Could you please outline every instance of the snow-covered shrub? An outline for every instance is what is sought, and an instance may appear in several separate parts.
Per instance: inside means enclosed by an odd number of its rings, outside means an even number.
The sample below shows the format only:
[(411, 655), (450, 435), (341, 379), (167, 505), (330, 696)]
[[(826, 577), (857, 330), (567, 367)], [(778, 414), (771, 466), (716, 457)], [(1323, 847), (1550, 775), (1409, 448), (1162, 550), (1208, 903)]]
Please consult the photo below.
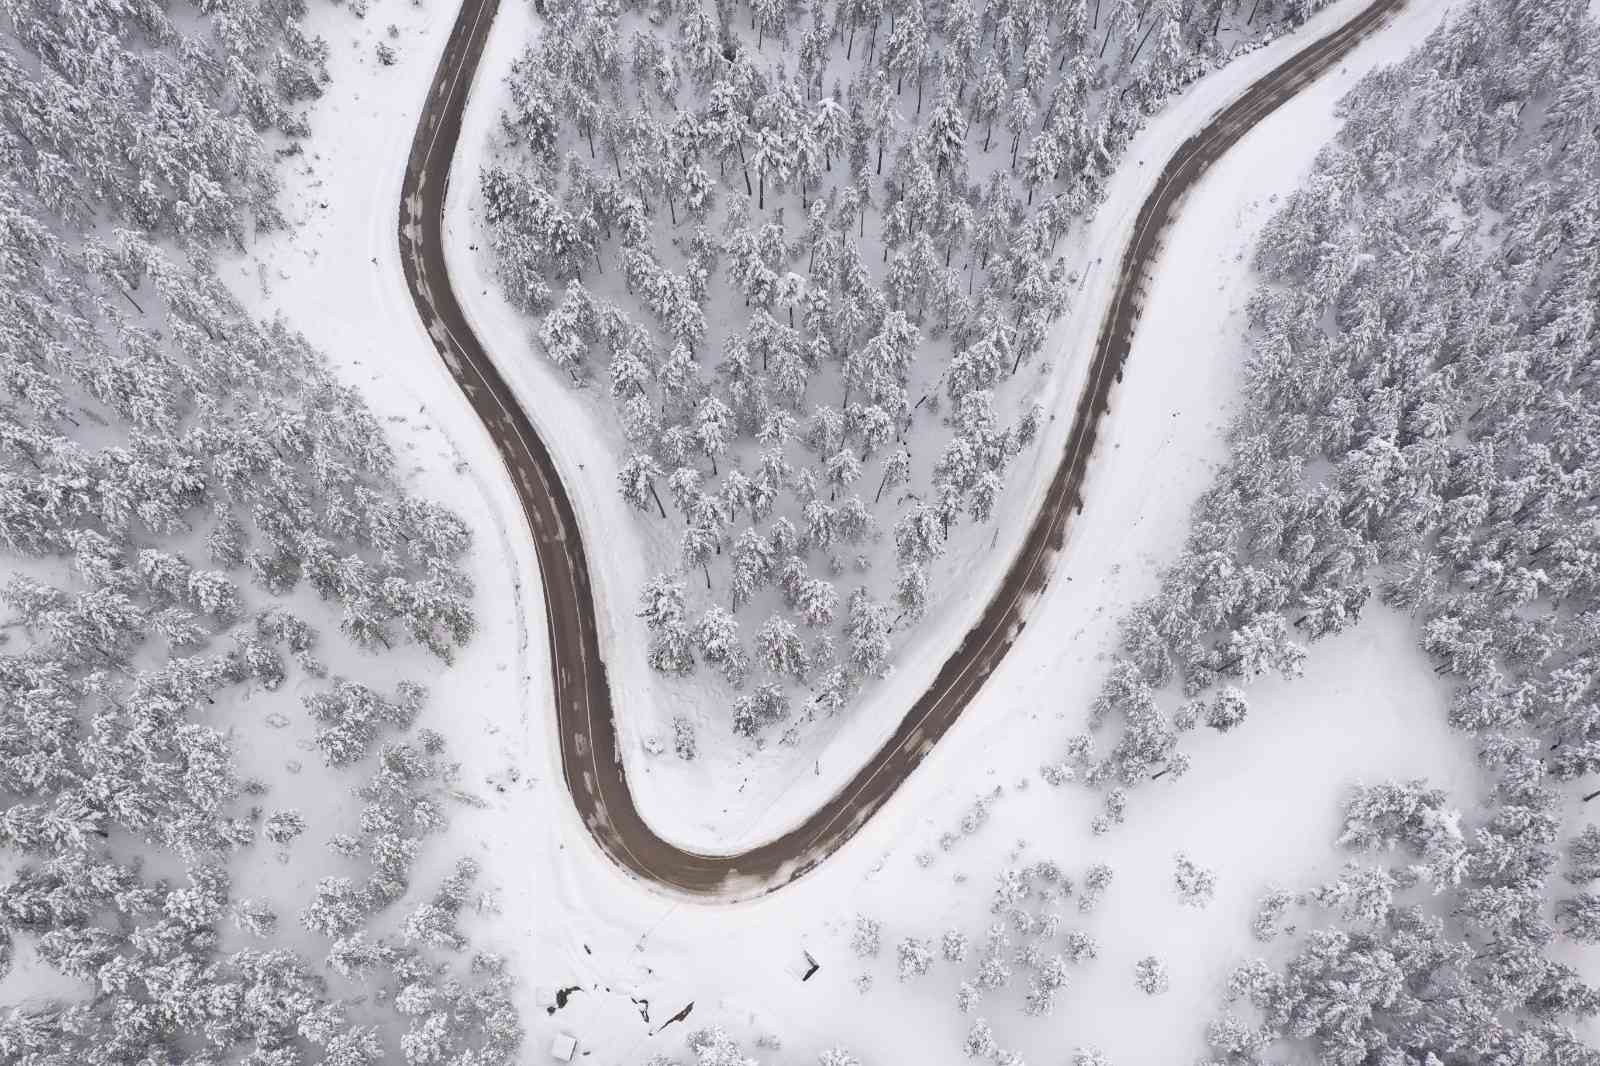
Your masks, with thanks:
[(1279, 934), (1282, 919), (1288, 908), (1294, 901), (1294, 894), (1280, 888), (1272, 888), (1267, 891), (1258, 903), (1251, 925), (1252, 936), (1258, 941), (1269, 942)]
[(685, 715), (676, 715), (673, 720), (673, 743), (674, 751), (678, 758), (685, 761), (693, 761), (697, 754), (697, 744), (696, 731), (693, 721)]
[(924, 975), (930, 970), (935, 957), (932, 949), (927, 941), (908, 937), (900, 942), (897, 948), (897, 963), (899, 980), (904, 981)]
[(1214, 872), (1197, 864), (1187, 854), (1179, 853), (1175, 858), (1173, 882), (1182, 903), (1186, 906), (1198, 909), (1203, 908), (1210, 903), (1215, 893), (1216, 877)]
[(1086, 872), (1078, 905), (1081, 912), (1087, 913), (1093, 910), (1098, 904), (1114, 879), (1114, 871), (1108, 864), (1098, 863), (1091, 866)]
[(860, 958), (873, 958), (879, 954), (881, 939), (881, 922), (864, 915), (857, 915), (854, 925), (850, 943), (852, 951)]
[(272, 843), (279, 845), (286, 845), (306, 830), (307, 824), (303, 814), (294, 810), (283, 810), (275, 813), (267, 818), (263, 824), (263, 835)]
[(1148, 995), (1156, 995), (1166, 992), (1170, 987), (1170, 979), (1165, 965), (1155, 956), (1146, 956), (1138, 961), (1135, 966), (1135, 979), (1137, 987)]

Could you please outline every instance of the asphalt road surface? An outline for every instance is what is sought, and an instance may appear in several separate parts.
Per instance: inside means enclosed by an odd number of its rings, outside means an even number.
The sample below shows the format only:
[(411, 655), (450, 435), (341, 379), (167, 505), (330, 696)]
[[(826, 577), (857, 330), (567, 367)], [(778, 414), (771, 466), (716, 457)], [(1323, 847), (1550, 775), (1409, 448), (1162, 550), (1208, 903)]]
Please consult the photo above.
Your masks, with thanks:
[[(1341, 27), (1302, 50), (1261, 79), (1176, 151), (1137, 216), (1067, 442), (1048, 492), (1004, 583), (894, 733), (843, 788), (800, 825), (766, 844), (732, 855), (693, 854), (664, 841), (642, 820), (625, 781), (589, 579), (589, 566), (573, 506), (541, 437), (463, 315), (446, 270), (443, 249), (443, 214), (448, 173), (459, 137), (464, 106), (499, 0), (464, 0), (415, 133), (402, 189), (398, 232), (405, 277), (419, 314), (444, 362), (494, 440), (514, 484), (536, 548), (542, 576), (564, 776), (573, 801), (600, 850), (627, 872), (676, 894), (727, 900), (769, 893), (799, 878), (844, 844), (884, 804), (954, 722), (1026, 627), (1028, 605), (1047, 586), (1071, 516), (1082, 508), (1081, 488), (1110, 392), (1128, 358), (1148, 276), (1160, 252), (1162, 234), (1184, 195), (1209, 166), (1260, 121), (1380, 26), (1406, 0), (1377, 0)], [(520, 349), (506, 358), (531, 358)]]

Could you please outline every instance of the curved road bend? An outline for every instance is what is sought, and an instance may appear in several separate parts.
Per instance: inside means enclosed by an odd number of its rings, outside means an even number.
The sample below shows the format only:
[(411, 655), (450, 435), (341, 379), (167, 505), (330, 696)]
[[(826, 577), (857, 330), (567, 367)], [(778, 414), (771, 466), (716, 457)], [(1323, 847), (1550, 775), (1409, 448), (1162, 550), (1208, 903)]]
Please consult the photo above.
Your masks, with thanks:
[(643, 880), (693, 897), (747, 898), (775, 890), (807, 873), (846, 841), (880, 808), (945, 733), (1010, 648), (1026, 624), (1026, 605), (1047, 585), (1071, 515), (1082, 508), (1082, 484), (1108, 397), (1128, 357), (1148, 271), (1160, 252), (1161, 235), (1183, 195), (1210, 165), (1258, 123), (1372, 32), (1406, 0), (1377, 0), (1337, 30), (1308, 46), (1266, 75), (1175, 152), (1136, 217), (1060, 463), (1021, 549), (995, 596), (892, 735), (842, 790), (796, 828), (765, 844), (736, 855), (693, 854), (663, 840), (642, 820), (625, 781), (579, 523), (547, 448), (466, 320), (449, 280), (443, 250), (443, 214), (449, 169), (458, 142), (466, 99), (499, 0), (464, 0), (418, 124), (405, 174), (399, 216), (399, 241), (405, 278), (422, 321), (450, 372), (487, 428), (512, 478), (536, 547), (544, 590), (563, 769), (570, 795), (596, 843), (615, 863)]

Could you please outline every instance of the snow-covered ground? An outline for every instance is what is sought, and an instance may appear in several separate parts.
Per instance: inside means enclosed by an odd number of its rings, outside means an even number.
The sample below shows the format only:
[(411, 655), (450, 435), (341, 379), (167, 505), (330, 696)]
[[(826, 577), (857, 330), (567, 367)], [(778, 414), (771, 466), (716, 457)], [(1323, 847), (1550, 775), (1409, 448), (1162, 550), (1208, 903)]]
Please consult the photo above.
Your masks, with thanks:
[[(1119, 1065), (1193, 1058), (1225, 967), (1249, 948), (1246, 912), (1269, 879), (1298, 888), (1338, 865), (1332, 841), (1341, 791), (1356, 779), (1425, 774), (1465, 799), (1473, 775), (1466, 746), (1444, 730), (1443, 695), (1400, 618), (1377, 611), (1358, 630), (1314, 648), (1304, 681), (1256, 689), (1252, 720), (1224, 741), (1196, 739), (1191, 774), (1135, 793), (1129, 825), (1105, 839), (1087, 834), (1094, 796), (1044, 787), (1035, 772), (1081, 724), (1118, 617), (1178, 550), (1189, 506), (1217, 462), (1237, 371), (1248, 243), (1275, 196), (1290, 191), (1335, 127), (1333, 102), (1367, 68), (1398, 56), (1437, 23), (1445, 5), (1416, 5), (1236, 147), (1187, 201), (1153, 291), (1059, 572), (1023, 638), (957, 727), (858, 838), (803, 881), (770, 898), (730, 908), (667, 900), (621, 875), (589, 842), (561, 782), (536, 563), (490, 441), (438, 362), (404, 293), (394, 234), (396, 200), (411, 127), (455, 11), (435, 0), (426, 8), (380, 4), (361, 22), (339, 7), (314, 15), (333, 48), (334, 86), (315, 114), (311, 172), (293, 175), (287, 194), (300, 230), (259, 243), (267, 293), (246, 266), (239, 292), (263, 311), (279, 310), (338, 362), (392, 427), (416, 488), (456, 509), (478, 532), (473, 565), (481, 633), (453, 668), (418, 667), (434, 693), (423, 722), (448, 734), (465, 789), (485, 804), (456, 810), (446, 854), (475, 849), (501, 905), (468, 931), (512, 958), (535, 1056), (558, 1027), (575, 1031), (600, 1062), (633, 1063), (680, 1046), (685, 1028), (716, 1020), (745, 1035), (779, 1033), (797, 1062), (838, 1040), (870, 1063), (956, 1061), (967, 1022), (953, 1009), (954, 969), (943, 963), (914, 986), (893, 981), (893, 942), (957, 925), (976, 936), (987, 923), (992, 876), (1022, 836), (1025, 859), (1054, 857), (1075, 875), (1097, 860), (1118, 868), (1107, 902), (1084, 926), (1103, 944), (1049, 1020), (1023, 1019), (1019, 992), (985, 1013), (1003, 1042), (1036, 1063), (1060, 1061), (1076, 1043), (1099, 1043)], [(700, 795), (662, 774), (629, 773), (644, 812), (665, 835), (727, 847), (772, 833), (816, 804), (887, 731), (966, 625), (1022, 528), (1011, 522), (971, 574), (944, 623), (901, 653), (899, 673), (871, 693), (820, 758), (822, 772)], [(450, 220), (452, 271), (490, 349), (525, 354), (505, 367), (573, 481), (611, 634), (631, 634), (630, 608), (607, 593), (637, 587), (636, 558), (607, 457), (573, 398), (535, 359), (470, 252), (471, 151), (458, 160)], [(1296, 46), (1288, 41), (1241, 60), (1174, 104), (1143, 133), (1090, 235), (1088, 261), (1114, 258), (1124, 226), (1168, 150), (1231, 94)], [(505, 0), (476, 89), (462, 143), (470, 150), (498, 111), (499, 79), (530, 27), (519, 0)], [(1217, 901), (1205, 913), (1179, 910), (1167, 884), (1177, 849), (1220, 871)], [(923, 870), (915, 861), (981, 792), (1005, 786), (989, 826)], [(618, 638), (609, 643), (625, 733), (649, 690), (641, 650)], [(1059, 340), (1065, 362), (1053, 378), (1065, 411), (1098, 319), (1079, 312)], [(865, 966), (849, 954), (848, 927), (858, 910), (885, 921), (885, 954)], [(1173, 991), (1151, 1000), (1132, 989), (1132, 959), (1159, 954), (1173, 971)], [(390, 22), (400, 29), (397, 66), (378, 67), (372, 47)], [(540, 1009), (539, 988), (582, 987), (553, 1017)], [(803, 986), (788, 971), (807, 947), (823, 969)], [(1053, 462), (1066, 427), (1063, 413), (1042, 451), (1038, 474)], [(1093, 306), (1110, 271), (1091, 272), (1077, 307)], [(1315, 35), (1359, 5), (1341, 2), (1299, 36)], [(689, 1022), (648, 1034), (692, 1000)], [(868, 970), (878, 979), (863, 996), (851, 982)], [(648, 999), (648, 1025), (633, 999)]]

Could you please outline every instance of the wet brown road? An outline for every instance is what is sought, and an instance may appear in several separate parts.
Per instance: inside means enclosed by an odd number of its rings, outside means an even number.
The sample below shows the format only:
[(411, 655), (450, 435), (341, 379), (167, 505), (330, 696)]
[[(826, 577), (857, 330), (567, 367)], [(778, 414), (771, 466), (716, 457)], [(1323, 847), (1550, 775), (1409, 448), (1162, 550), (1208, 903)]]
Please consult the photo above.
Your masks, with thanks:
[(957, 648), (890, 737), (843, 789), (797, 827), (772, 841), (736, 855), (696, 854), (664, 842), (641, 818), (624, 779), (606, 670), (598, 638), (587, 560), (576, 515), (547, 448), (462, 313), (444, 264), (443, 219), (447, 177), (460, 135), (462, 112), (499, 0), (465, 0), (439, 65), (414, 138), (402, 189), (398, 234), (405, 277), (418, 313), (457, 383), (494, 440), (516, 489), (539, 560), (546, 606), (552, 675), (564, 775), (574, 804), (601, 851), (636, 877), (680, 895), (728, 900), (769, 893), (802, 876), (851, 838), (911, 774), (999, 664), (1026, 624), (1028, 606), (1049, 582), (1071, 516), (1082, 508), (1082, 486), (1101, 418), (1130, 349), (1148, 275), (1160, 252), (1161, 236), (1184, 195), (1210, 165), (1260, 121), (1380, 26), (1406, 0), (1376, 0), (1343, 26), (1302, 50), (1253, 85), (1173, 154), (1136, 218), (1063, 454), (1039, 512), (1002, 585)]

